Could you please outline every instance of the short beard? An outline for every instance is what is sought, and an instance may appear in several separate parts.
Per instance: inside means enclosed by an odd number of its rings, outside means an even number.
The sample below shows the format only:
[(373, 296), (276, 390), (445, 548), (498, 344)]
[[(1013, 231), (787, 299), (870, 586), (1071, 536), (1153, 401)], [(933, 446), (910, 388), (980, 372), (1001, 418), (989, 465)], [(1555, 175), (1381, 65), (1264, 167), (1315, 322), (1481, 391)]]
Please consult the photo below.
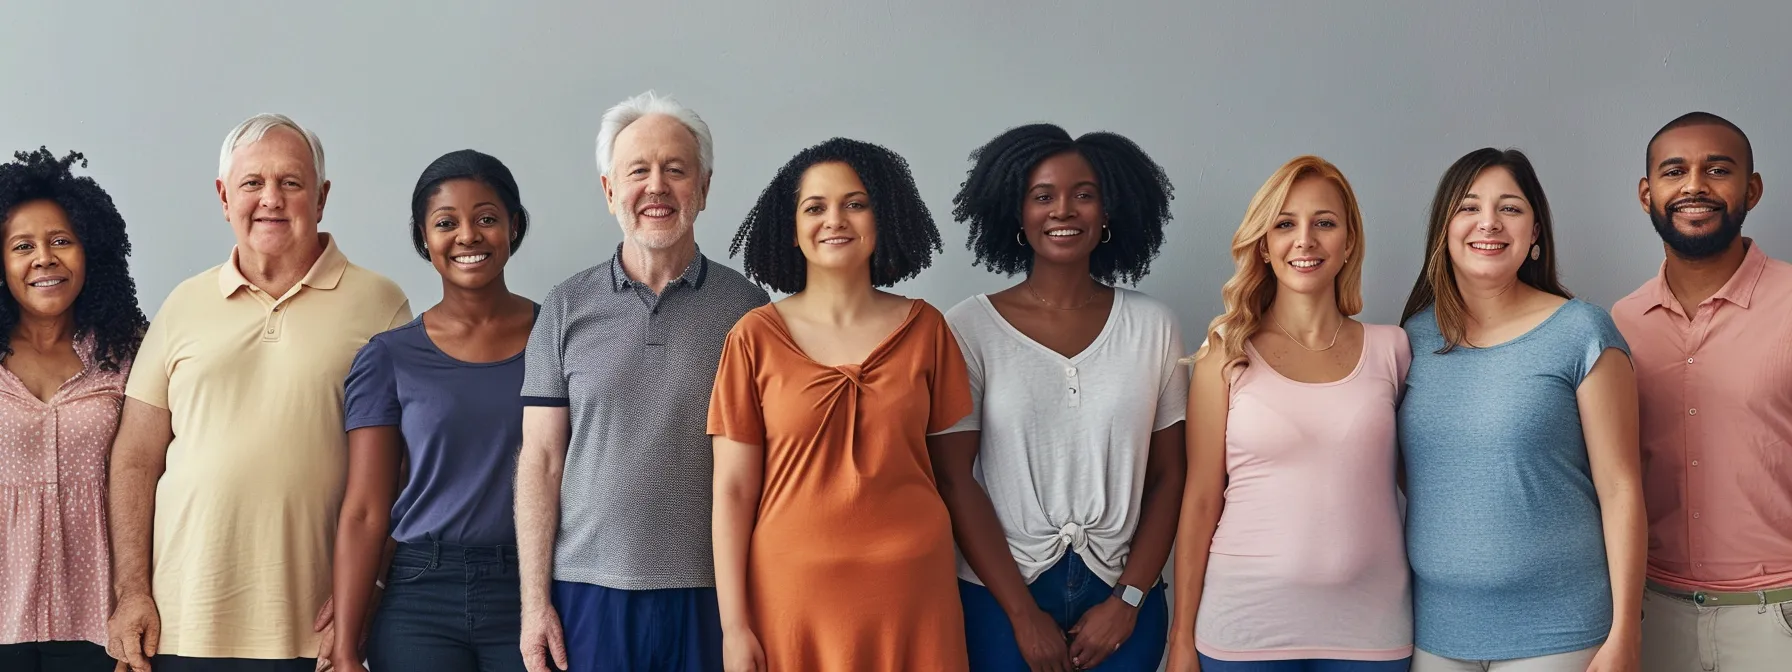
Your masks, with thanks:
[(1697, 235), (1688, 235), (1681, 232), (1674, 226), (1671, 213), (1652, 205), (1650, 215), (1654, 228), (1665, 244), (1681, 258), (1689, 260), (1703, 260), (1717, 256), (1727, 250), (1739, 236), (1747, 213), (1746, 209), (1722, 209), (1719, 215), (1719, 225), (1713, 232)]

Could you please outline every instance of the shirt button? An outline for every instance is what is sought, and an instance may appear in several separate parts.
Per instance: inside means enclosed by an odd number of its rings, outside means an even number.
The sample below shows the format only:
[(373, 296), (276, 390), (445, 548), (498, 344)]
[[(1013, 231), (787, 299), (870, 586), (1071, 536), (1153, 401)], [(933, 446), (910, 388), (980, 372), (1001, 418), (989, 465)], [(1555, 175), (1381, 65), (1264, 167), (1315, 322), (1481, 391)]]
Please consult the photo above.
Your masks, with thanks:
[(1068, 368), (1064, 371), (1067, 378), (1074, 378), (1076, 375), (1076, 370), (1073, 368)]
[(1699, 466), (1699, 461), (1695, 460), (1691, 461), (1691, 465), (1695, 467)]
[(1688, 415), (1695, 416), (1697, 415), (1697, 410), (1698, 409), (1694, 408), (1693, 409), (1689, 409), (1688, 414)]
[(1686, 360), (1688, 364), (1693, 364), (1695, 360), (1691, 357), (1690, 357)]
[(1695, 519), (1699, 519), (1701, 516), (1701, 514), (1696, 512), (1691, 515)]

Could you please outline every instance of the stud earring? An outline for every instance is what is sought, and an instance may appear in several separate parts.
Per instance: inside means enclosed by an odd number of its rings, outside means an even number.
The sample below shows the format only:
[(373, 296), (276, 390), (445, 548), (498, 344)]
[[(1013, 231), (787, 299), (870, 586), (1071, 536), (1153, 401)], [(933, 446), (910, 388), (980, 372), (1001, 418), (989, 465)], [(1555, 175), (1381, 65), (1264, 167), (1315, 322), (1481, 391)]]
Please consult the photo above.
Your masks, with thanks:
[(1541, 249), (1540, 244), (1534, 244), (1532, 247), (1529, 255), (1532, 260), (1536, 260), (1540, 259), (1541, 253)]

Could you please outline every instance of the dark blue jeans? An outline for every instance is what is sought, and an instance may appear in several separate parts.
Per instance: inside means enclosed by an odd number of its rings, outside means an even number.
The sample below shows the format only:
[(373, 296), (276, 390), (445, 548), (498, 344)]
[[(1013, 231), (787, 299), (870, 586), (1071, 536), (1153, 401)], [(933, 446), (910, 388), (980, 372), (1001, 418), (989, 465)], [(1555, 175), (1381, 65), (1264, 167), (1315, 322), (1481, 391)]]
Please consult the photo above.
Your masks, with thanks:
[[(1006, 613), (988, 590), (980, 585), (960, 580), (960, 590), (964, 611), (970, 667), (973, 672), (1026, 672), (1029, 668), (1021, 654)], [(1076, 553), (1068, 552), (1061, 560), (1034, 580), (1028, 588), (1039, 607), (1067, 631), (1090, 609), (1111, 597), (1113, 588), (1090, 570)], [(1149, 591), (1141, 604), (1133, 631), (1121, 647), (1094, 669), (1106, 672), (1154, 672), (1159, 669), (1166, 648), (1169, 615), (1161, 581)]]
[(715, 588), (681, 588), (646, 590), (624, 590), (584, 583), (557, 580), (553, 582), (551, 599), (562, 620), (570, 672), (591, 672), (649, 670), (656, 672), (720, 672), (722, 668), (722, 636)]
[(1286, 660), (1266, 661), (1221, 661), (1199, 654), (1199, 660), (1202, 672), (1406, 672), (1410, 665), (1410, 658), (1393, 661), (1356, 661), (1325, 659)]
[(373, 621), (366, 649), (370, 670), (425, 670), (445, 672), (523, 672), (524, 667), (520, 651), (520, 593), (515, 546), (466, 547), (430, 542), (399, 544), (391, 564), (384, 595)]

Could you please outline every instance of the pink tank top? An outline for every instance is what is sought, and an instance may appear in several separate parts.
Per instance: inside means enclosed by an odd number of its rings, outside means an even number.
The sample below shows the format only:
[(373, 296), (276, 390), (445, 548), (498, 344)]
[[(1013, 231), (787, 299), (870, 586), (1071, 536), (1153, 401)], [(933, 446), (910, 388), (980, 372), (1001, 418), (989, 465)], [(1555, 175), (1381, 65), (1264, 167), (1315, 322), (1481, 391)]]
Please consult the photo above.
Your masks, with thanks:
[(1408, 571), (1396, 482), (1397, 446), (1396, 407), (1411, 355), (1405, 331), (1391, 325), (1365, 325), (1363, 350), (1355, 370), (1337, 382), (1312, 384), (1293, 381), (1276, 372), (1247, 344), (1248, 365), (1232, 384), (1227, 420), (1225, 505), (1213, 540), (1196, 627), (1198, 651), (1217, 660), (1252, 661), (1314, 658), (1371, 661), (1399, 660), (1412, 654), (1412, 625)]

